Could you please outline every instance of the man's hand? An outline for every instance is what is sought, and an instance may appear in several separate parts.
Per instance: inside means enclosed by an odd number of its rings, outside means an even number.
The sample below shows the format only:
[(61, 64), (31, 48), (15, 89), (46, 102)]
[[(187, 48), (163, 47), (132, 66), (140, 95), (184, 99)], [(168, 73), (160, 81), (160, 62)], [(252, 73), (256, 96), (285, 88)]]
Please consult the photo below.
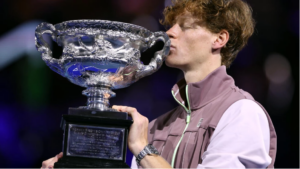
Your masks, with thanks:
[(119, 106), (114, 105), (112, 108), (117, 110), (120, 112), (124, 112), (128, 113), (128, 115), (132, 117), (133, 121), (133, 124), (131, 125), (129, 134), (128, 139), (128, 147), (132, 153), (136, 156), (143, 150), (146, 145), (148, 145), (148, 141), (147, 137), (148, 133), (148, 127), (149, 121), (146, 117), (141, 115), (135, 108), (124, 106)]
[(62, 158), (63, 157), (63, 153), (62, 152), (60, 153), (54, 157), (51, 158), (42, 162), (42, 166), (41, 169), (45, 169), (54, 168), (54, 163), (58, 161), (58, 159)]

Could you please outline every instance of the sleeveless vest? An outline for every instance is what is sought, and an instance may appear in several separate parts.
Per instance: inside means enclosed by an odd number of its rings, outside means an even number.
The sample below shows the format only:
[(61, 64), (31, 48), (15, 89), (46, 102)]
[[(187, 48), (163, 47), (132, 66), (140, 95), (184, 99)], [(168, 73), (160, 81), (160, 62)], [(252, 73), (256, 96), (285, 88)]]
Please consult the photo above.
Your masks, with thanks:
[[(202, 155), (206, 150), (210, 142), (210, 139), (224, 112), (235, 102), (242, 99), (247, 99), (254, 100), (251, 95), (235, 86), (234, 81), (226, 72), (226, 66), (221, 66), (210, 74), (200, 82), (188, 84), (188, 88), (187, 95), (190, 102), (191, 114), (190, 122), (183, 135), (183, 132), (186, 126), (187, 110), (181, 106), (179, 106), (165, 114), (152, 121), (149, 125), (148, 142), (156, 147), (161, 156), (168, 162), (171, 164), (173, 154), (176, 146), (182, 137), (175, 159), (174, 168), (196, 168), (198, 164), (202, 164)], [(258, 103), (264, 111), (268, 119), (270, 131), (270, 146), (269, 155), (272, 159), (272, 161), (268, 168), (274, 168), (274, 164), (276, 153), (277, 138), (273, 124), (266, 110)], [(174, 93), (178, 92), (180, 87), (185, 86), (185, 81), (181, 80), (172, 89)], [(176, 94), (175, 99), (182, 103), (183, 100), (180, 94)]]

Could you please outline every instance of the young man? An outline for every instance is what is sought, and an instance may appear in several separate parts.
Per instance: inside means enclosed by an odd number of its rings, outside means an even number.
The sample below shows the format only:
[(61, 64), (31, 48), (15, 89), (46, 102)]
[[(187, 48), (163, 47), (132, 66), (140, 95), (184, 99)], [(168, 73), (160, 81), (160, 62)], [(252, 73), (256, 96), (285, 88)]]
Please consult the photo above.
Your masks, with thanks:
[[(123, 106), (112, 106), (119, 111), (126, 112), (132, 117), (134, 122), (131, 127), (128, 139), (128, 147), (135, 156), (132, 162), (132, 168), (140, 166), (144, 168), (203, 168), (207, 167), (216, 168), (260, 168), (273, 167), (276, 153), (276, 134), (272, 123), (267, 113), (259, 103), (255, 102), (251, 95), (236, 87), (232, 78), (226, 74), (226, 69), (235, 58), (237, 54), (246, 44), (254, 29), (254, 23), (250, 7), (241, 0), (175, 0), (173, 6), (167, 7), (164, 12), (165, 18), (162, 23), (171, 27), (167, 32), (171, 40), (171, 48), (170, 53), (166, 60), (168, 66), (183, 70), (184, 78), (173, 87), (172, 93), (179, 106), (149, 123), (147, 118), (141, 115), (135, 108)], [(51, 167), (61, 155), (55, 157), (44, 162), (42, 167)]]

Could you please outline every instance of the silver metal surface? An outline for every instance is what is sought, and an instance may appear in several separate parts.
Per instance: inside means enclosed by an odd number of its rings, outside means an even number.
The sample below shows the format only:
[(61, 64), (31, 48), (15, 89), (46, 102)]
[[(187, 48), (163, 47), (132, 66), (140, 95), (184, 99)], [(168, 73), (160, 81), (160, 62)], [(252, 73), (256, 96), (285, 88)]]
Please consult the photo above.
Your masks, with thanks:
[[(110, 89), (117, 89), (126, 87), (143, 77), (152, 74), (160, 68), (170, 49), (170, 41), (166, 32), (152, 32), (142, 27), (135, 25), (126, 23), (101, 20), (76, 20), (63, 22), (55, 25), (44, 22), (37, 26), (35, 34), (36, 44), (37, 49), (42, 53), (42, 58), (51, 69), (66, 78), (74, 84), (88, 88), (82, 92), (88, 97), (88, 105), (84, 108), (102, 110), (115, 111), (109, 108), (109, 98), (115, 95)], [(156, 52), (149, 65), (145, 65), (140, 61), (141, 53), (154, 45), (158, 41), (163, 41), (164, 45), (163, 49)], [(63, 47), (63, 53), (59, 60), (52, 57), (52, 52), (48, 45), (41, 35), (50, 34), (52, 38), (58, 45)]]

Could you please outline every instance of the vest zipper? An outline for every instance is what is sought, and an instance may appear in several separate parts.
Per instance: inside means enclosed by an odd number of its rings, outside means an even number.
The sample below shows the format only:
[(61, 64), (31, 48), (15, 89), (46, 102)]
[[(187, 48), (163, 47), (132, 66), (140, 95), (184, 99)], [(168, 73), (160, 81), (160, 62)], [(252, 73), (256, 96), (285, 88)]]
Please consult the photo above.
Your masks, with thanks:
[(174, 164), (177, 152), (177, 151), (182, 140), (184, 136), (186, 129), (188, 128), (191, 116), (191, 110), (189, 101), (188, 92), (188, 85), (186, 85), (186, 95), (188, 106), (188, 108), (184, 107), (186, 106), (184, 105), (177, 100), (175, 96), (173, 91), (172, 90), (172, 94), (175, 100), (186, 110), (187, 114), (186, 122), (186, 126), (177, 145), (176, 146), (175, 150), (174, 151), (171, 164), (172, 168), (174, 168)]

